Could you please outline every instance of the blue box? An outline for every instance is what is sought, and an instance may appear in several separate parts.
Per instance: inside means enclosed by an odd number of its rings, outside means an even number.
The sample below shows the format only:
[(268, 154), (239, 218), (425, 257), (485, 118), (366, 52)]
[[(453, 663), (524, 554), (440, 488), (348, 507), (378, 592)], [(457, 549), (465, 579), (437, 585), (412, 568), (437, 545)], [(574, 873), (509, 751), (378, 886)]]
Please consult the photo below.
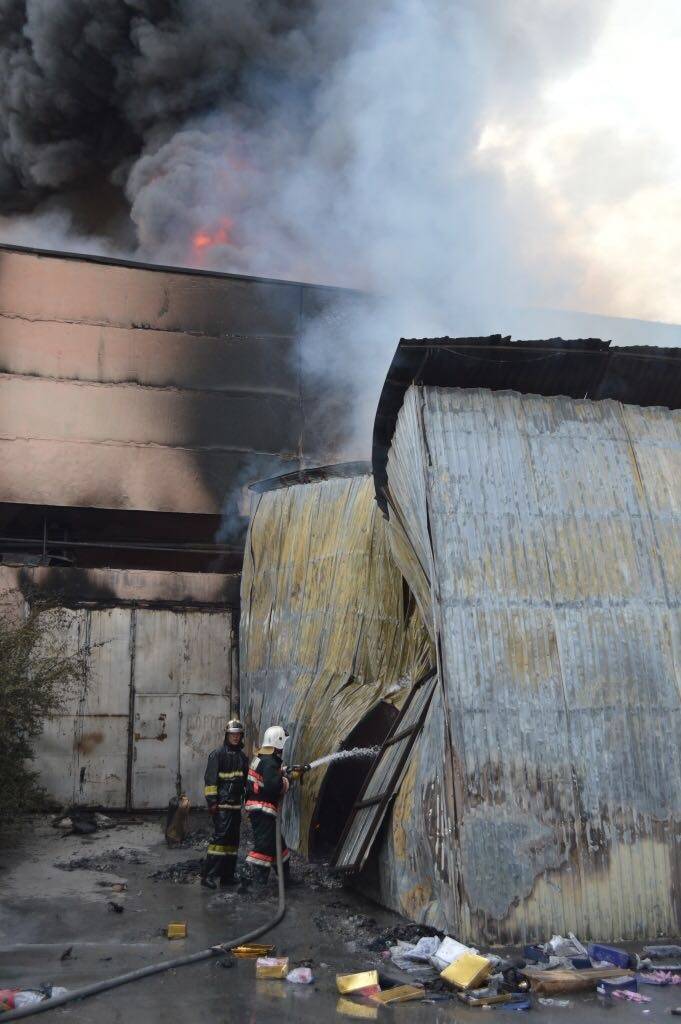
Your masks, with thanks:
[(631, 966), (631, 955), (627, 952), (616, 947), (612, 947), (596, 943), (590, 943), (588, 947), (589, 958), (594, 961), (603, 961), (611, 963), (621, 968), (626, 969)]
[(603, 979), (599, 982), (598, 989), (605, 994), (611, 994), (615, 991), (622, 990), (636, 992), (638, 991), (637, 978), (625, 976), (616, 978)]

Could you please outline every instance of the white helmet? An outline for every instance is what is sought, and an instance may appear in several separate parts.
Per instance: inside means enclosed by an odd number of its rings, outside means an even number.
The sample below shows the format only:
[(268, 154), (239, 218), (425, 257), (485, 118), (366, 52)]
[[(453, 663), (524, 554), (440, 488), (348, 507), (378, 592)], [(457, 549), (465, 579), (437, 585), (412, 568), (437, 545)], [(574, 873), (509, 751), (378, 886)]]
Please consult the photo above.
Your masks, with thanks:
[(282, 751), (284, 747), (288, 735), (282, 726), (274, 726), (267, 728), (264, 734), (262, 747), (272, 747), (278, 750)]

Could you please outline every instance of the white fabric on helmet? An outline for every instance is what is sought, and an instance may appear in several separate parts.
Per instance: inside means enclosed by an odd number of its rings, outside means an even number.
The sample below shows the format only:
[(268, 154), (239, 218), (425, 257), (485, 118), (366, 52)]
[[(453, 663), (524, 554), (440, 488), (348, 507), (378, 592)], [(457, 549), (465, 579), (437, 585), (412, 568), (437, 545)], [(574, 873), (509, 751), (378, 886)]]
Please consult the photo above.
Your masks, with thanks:
[(273, 747), (279, 750), (283, 750), (287, 738), (287, 734), (282, 726), (273, 726), (265, 730), (262, 747)]

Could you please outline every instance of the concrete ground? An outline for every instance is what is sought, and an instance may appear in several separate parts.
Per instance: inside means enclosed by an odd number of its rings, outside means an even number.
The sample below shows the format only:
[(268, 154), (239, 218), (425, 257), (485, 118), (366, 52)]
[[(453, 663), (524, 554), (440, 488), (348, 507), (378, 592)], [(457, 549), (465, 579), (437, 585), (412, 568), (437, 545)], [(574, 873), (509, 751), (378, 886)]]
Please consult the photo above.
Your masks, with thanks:
[[(184, 884), (148, 877), (157, 868), (201, 856), (201, 849), (167, 850), (158, 820), (123, 820), (116, 828), (88, 837), (61, 837), (47, 819), (37, 819), (4, 836), (0, 845), (0, 987), (30, 987), (46, 982), (71, 988), (212, 945), (253, 927), (273, 914), (276, 901), (275, 888), (263, 899), (201, 889), (196, 881)], [(321, 1024), (348, 1019), (338, 1008), (335, 974), (386, 966), (379, 953), (367, 950), (371, 940), (400, 923), (398, 916), (377, 907), (349, 889), (330, 885), (323, 877), (297, 863), (293, 873), (307, 880), (290, 890), (287, 914), (282, 924), (262, 941), (275, 942), (277, 954), (290, 956), (291, 964), (312, 960), (315, 984), (303, 987), (277, 981), (255, 981), (255, 961), (239, 960), (224, 968), (214, 960), (159, 975), (51, 1012), (52, 1017), (85, 1024), (226, 1021), (247, 1024), (294, 1021)], [(670, 1020), (669, 1008), (681, 1004), (681, 987), (661, 989), (646, 988), (653, 1001), (645, 1006), (605, 1002), (595, 995), (571, 996), (569, 1008), (533, 1006), (533, 1021), (621, 1022)], [(456, 1000), (442, 1003), (414, 1003), (376, 1010), (376, 1020), (398, 1024), (467, 1024), (493, 1013), (503, 1020), (509, 1011), (466, 1008)], [(55, 863), (99, 855), (115, 871), (61, 870)], [(187, 921), (188, 939), (169, 942), (162, 933), (170, 921)], [(126, 882), (126, 892), (113, 893), (109, 883)], [(110, 901), (125, 907), (121, 914), (107, 908)], [(126, 859), (116, 861), (110, 850)]]

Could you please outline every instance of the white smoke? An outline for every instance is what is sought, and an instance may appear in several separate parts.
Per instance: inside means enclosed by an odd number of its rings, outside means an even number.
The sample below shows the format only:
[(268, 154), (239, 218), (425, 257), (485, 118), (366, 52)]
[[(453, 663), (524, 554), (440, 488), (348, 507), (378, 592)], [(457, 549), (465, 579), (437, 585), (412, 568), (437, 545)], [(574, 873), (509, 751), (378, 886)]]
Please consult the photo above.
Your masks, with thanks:
[[(606, 307), (612, 282), (574, 249), (574, 234), (522, 161), (510, 159), (508, 139), (497, 161), (499, 126), (512, 125), (511, 138), (526, 139), (532, 126), (544, 122), (546, 85), (584, 66), (607, 21), (612, 0), (342, 0), (236, 0), (228, 6), (195, 0), (0, 0), (0, 205), (6, 211), (23, 207), (22, 217), (0, 226), (6, 237), (63, 248), (133, 254), (153, 261), (352, 286), (378, 297), (344, 304), (308, 324), (304, 341), (305, 367), (311, 380), (346, 382), (353, 426), (343, 457), (366, 457), (376, 397), (399, 336), (520, 332), (523, 322), (515, 310), (531, 307)], [(64, 189), (90, 188), (99, 174), (121, 189), (119, 217), (107, 243), (58, 212)]]

